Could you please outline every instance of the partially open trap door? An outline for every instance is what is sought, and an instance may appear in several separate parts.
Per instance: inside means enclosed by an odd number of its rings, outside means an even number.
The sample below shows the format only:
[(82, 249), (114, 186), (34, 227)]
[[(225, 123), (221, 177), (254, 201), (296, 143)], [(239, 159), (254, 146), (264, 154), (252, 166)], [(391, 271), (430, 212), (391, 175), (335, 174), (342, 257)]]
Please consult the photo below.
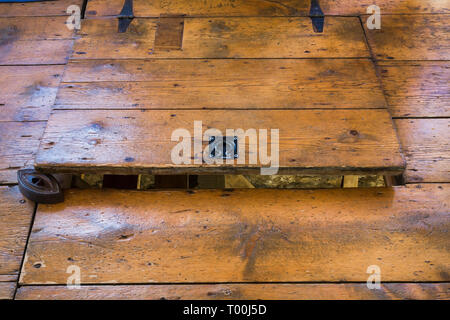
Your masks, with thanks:
[[(317, 30), (314, 20), (309, 17), (192, 17), (180, 15), (154, 18), (132, 18), (126, 5), (122, 16), (84, 20), (74, 47), (74, 53), (67, 67), (35, 164), (36, 169), (45, 173), (173, 174), (289, 174), (340, 175), (363, 174), (396, 175), (403, 173), (404, 164), (396, 134), (370, 55), (359, 19), (355, 17), (324, 17), (322, 30)], [(218, 143), (223, 136), (229, 144)], [(275, 167), (275, 171), (260, 170)], [(241, 128), (242, 136), (235, 132)]]

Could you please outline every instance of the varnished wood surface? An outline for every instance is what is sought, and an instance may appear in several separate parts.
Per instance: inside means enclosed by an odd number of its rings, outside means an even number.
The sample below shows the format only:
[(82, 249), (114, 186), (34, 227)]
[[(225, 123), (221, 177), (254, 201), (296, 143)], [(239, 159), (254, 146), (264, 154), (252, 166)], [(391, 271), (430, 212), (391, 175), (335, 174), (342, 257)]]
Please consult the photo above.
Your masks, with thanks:
[(49, 171), (136, 173), (217, 173), (260, 173), (261, 162), (249, 163), (248, 151), (250, 143), (246, 142), (245, 164), (194, 164), (194, 159), (202, 159), (202, 154), (192, 149), (193, 164), (174, 164), (171, 158), (171, 151), (179, 142), (171, 140), (173, 131), (179, 128), (184, 128), (194, 135), (194, 121), (202, 121), (203, 133), (209, 128), (220, 129), (225, 136), (227, 129), (267, 129), (269, 133), (268, 143), (270, 147), (270, 129), (279, 129), (279, 174), (308, 173), (333, 174), (369, 172), (383, 174), (394, 174), (402, 172), (404, 164), (397, 139), (389, 113), (385, 109), (375, 110), (247, 110), (240, 111), (224, 110), (194, 110), (184, 111), (170, 110), (166, 111), (154, 110), (146, 112), (129, 110), (57, 110), (51, 116), (36, 161), (36, 167), (42, 170)]
[(391, 283), (381, 284), (381, 290), (369, 290), (366, 284), (348, 284), (216, 284), (194, 285), (119, 285), (83, 286), (77, 290), (70, 290), (63, 286), (23, 286), (18, 289), (16, 299), (23, 300), (55, 299), (62, 300), (126, 300), (130, 299), (137, 300), (234, 300), (361, 300), (386, 300), (409, 299), (422, 300), (426, 299), (437, 300), (450, 300), (450, 285), (446, 283), (418, 283)]
[(31, 227), (31, 222), (34, 211), (34, 203), (26, 199), (19, 191), (17, 186), (14, 187), (0, 186), (0, 270), (0, 274), (7, 279), (0, 279), (0, 284), (5, 280), (11, 280), (6, 277), (14, 277), (16, 281), (19, 271), (23, 256), (28, 233)]
[[(154, 1), (138, 0), (134, 0), (134, 12), (137, 17), (157, 17), (163, 14), (184, 14), (190, 16), (308, 16), (310, 7), (310, 0), (287, 0), (275, 1), (253, 0), (193, 0), (188, 1), (184, 0), (158, 0)], [(395, 13), (399, 14), (418, 13), (449, 13), (449, 8), (447, 0), (387, 0), (374, 2), (373, 0), (320, 0), (320, 5), (323, 11), (327, 15), (361, 15), (367, 13), (367, 7), (374, 4), (378, 5), (383, 14), (390, 14)], [(120, 0), (89, 0), (86, 13), (86, 17), (90, 18), (104, 16), (115, 16), (120, 12), (124, 2)]]
[(382, 60), (450, 60), (450, 15), (382, 15), (381, 29), (368, 30), (366, 24), (363, 24), (366, 32), (367, 38), (375, 59)]
[(52, 106), (54, 104), (60, 81), (64, 70), (64, 66), (0, 66), (0, 73), (0, 106), (1, 110), (0, 117), (0, 121), (38, 121), (47, 120)]
[(154, 50), (155, 33), (158, 19), (150, 19), (138, 18), (133, 20), (125, 33), (117, 33), (118, 20), (113, 18), (93, 19), (86, 20), (80, 33), (81, 37), (75, 43), (73, 58), (80, 59), (134, 59), (161, 58), (329, 58), (370, 57), (359, 19), (355, 17), (331, 17), (325, 20), (325, 33), (314, 33), (309, 17), (284, 18), (278, 17), (248, 17), (246, 18), (185, 18), (183, 37), (182, 50)]
[(405, 172), (406, 181), (410, 183), (421, 182), (450, 182), (450, 119), (397, 119), (395, 122), (405, 158), (407, 166)]
[(57, 205), (39, 205), (20, 279), (21, 284), (67, 284), (67, 266), (76, 265), (81, 269), (81, 284), (112, 283), (139, 283), (266, 282), (342, 282), (348, 281), (367, 282), (367, 266), (376, 265), (380, 267), (383, 282), (449, 281), (448, 229), (449, 225), (449, 189), (447, 185), (427, 184), (381, 189), (286, 190), (184, 191), (160, 191), (150, 192), (107, 190), (67, 190), (65, 202)]
[(394, 117), (450, 117), (450, 65), (448, 61), (384, 61), (379, 63), (379, 69), (384, 90), (389, 107)]
[(39, 2), (19, 3), (0, 3), (0, 17), (23, 17), (28, 16), (32, 17), (45, 16), (64, 16), (69, 15), (67, 12), (67, 8), (72, 5), (78, 5), (81, 9), (83, 0), (59, 0), (55, 1), (43, 1)]
[(24, 166), (28, 166), (33, 164), (34, 157), (39, 147), (40, 139), (43, 135), (46, 124), (45, 122), (0, 122), (0, 183), (11, 183), (16, 182), (16, 171)]
[(386, 108), (384, 97), (371, 60), (332, 60), (328, 59), (286, 60), (271, 59), (265, 60), (171, 60), (128, 60), (124, 61), (108, 60), (70, 61), (67, 67), (54, 108), (75, 109), (257, 109), (366, 108)]

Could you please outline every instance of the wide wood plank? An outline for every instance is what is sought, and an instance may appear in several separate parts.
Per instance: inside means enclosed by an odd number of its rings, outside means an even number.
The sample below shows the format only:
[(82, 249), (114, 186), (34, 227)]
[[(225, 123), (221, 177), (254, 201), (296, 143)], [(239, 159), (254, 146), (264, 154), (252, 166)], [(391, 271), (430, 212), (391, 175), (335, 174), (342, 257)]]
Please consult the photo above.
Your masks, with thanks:
[(73, 44), (73, 40), (44, 40), (38, 41), (30, 40), (28, 41), (17, 41), (1, 45), (0, 46), (0, 65), (26, 65), (47, 64), (45, 65), (54, 64), (63, 64), (67, 63)]
[[(272, 142), (279, 147), (279, 174), (309, 173), (336, 174), (355, 172), (368, 172), (384, 174), (401, 173), (404, 163), (400, 153), (397, 139), (390, 116), (386, 109), (372, 110), (245, 110), (240, 111), (226, 110), (192, 110), (186, 111), (170, 110), (166, 111), (154, 110), (147, 112), (128, 110), (57, 110), (51, 116), (35, 163), (39, 169), (49, 171), (81, 171), (136, 173), (165, 173), (169, 174), (182, 173), (259, 173), (262, 166), (261, 157), (254, 163), (249, 162), (249, 148), (252, 154), (256, 153), (254, 142), (237, 142), (247, 150), (239, 156), (246, 163), (232, 163), (212, 164), (202, 163), (202, 150), (192, 150), (191, 155), (193, 160), (191, 164), (174, 164), (171, 159), (172, 149), (180, 142), (171, 140), (174, 130), (181, 128), (188, 130), (194, 139), (194, 121), (202, 121), (203, 133), (209, 128), (219, 129), (224, 136), (227, 129), (268, 129), (268, 146), (270, 146), (271, 129), (279, 129), (279, 141)], [(208, 139), (204, 138), (203, 147), (207, 148)], [(194, 164), (194, 159), (199, 159), (200, 164)]]
[(368, 30), (366, 24), (364, 24), (369, 44), (373, 52), (376, 59), (381, 60), (450, 60), (450, 15), (382, 15), (381, 29)]
[(66, 17), (22, 17), (18, 18), (0, 18), (0, 65), (18, 65), (41, 64), (63, 64), (67, 62), (73, 42), (73, 32), (68, 29), (65, 24)]
[(13, 299), (16, 286), (16, 283), (14, 282), (0, 282), (0, 300), (9, 300)]
[(68, 15), (67, 8), (71, 5), (77, 5), (81, 8), (83, 0), (59, 0), (55, 1), (46, 1), (23, 3), (0, 3), (0, 17), (18, 17), (31, 16), (35, 17), (40, 16), (64, 16)]
[(0, 275), (18, 275), (29, 231), (31, 227), (31, 222), (34, 211), (34, 204), (22, 196), (17, 186), (14, 187), (0, 186), (0, 215)]
[(39, 205), (19, 282), (23, 284), (67, 284), (67, 267), (74, 265), (80, 267), (81, 284), (112, 283), (129, 283), (266, 282), (367, 282), (367, 268), (375, 264), (381, 269), (381, 282), (449, 281), (450, 256), (448, 250), (449, 207), (450, 189), (447, 185), (431, 184), (389, 188), (314, 190), (267, 190), (259, 189), (227, 191), (171, 191), (67, 190), (65, 202), (57, 205)]
[(23, 300), (55, 299), (60, 300), (119, 300), (123, 299), (144, 300), (266, 300), (385, 300), (410, 299), (420, 300), (424, 299), (437, 300), (450, 300), (450, 283), (391, 283), (381, 284), (381, 290), (369, 290), (366, 284), (350, 283), (347, 284), (216, 284), (194, 285), (118, 285), (84, 286), (76, 290), (71, 290), (64, 286), (23, 286), (18, 289), (16, 299)]
[(41, 137), (42, 137), (46, 124), (45, 122), (0, 122), (0, 183), (12, 183), (16, 182), (16, 170), (25, 166), (32, 165), (34, 157), (37, 151)]
[(297, 109), (320, 108), (386, 108), (385, 100), (371, 60), (340, 60), (317, 59), (295, 60), (226, 60), (130, 60), (71, 61), (68, 66), (54, 108), (87, 109), (234, 109)]
[(382, 61), (379, 65), (383, 85), (389, 107), (394, 117), (450, 117), (450, 66), (448, 62), (440, 61), (405, 61), (401, 62), (395, 61)]
[(182, 50), (154, 50), (155, 33), (158, 19), (147, 19), (139, 18), (133, 20), (126, 33), (117, 33), (118, 20), (113, 18), (103, 19), (89, 19), (84, 22), (81, 33), (82, 37), (76, 41), (73, 58), (80, 59), (122, 59), (171, 58), (291, 58), (370, 57), (365, 41), (363, 32), (358, 18), (352, 17), (331, 17), (325, 20), (325, 33), (314, 33), (310, 18), (306, 17), (288, 18), (279, 18), (249, 17), (247, 18), (185, 18), (184, 26)]
[(0, 81), (0, 121), (28, 121), (47, 120), (52, 106), (55, 100), (58, 87), (65, 66), (0, 66), (0, 72), (1, 76)]
[[(190, 16), (302, 16), (308, 15), (310, 7), (310, 0), (287, 0), (275, 1), (253, 0), (158, 0), (154, 1), (140, 0), (134, 0), (134, 12), (137, 17), (157, 17), (163, 14), (184, 14)], [(325, 14), (330, 15), (359, 15), (367, 13), (367, 7), (374, 4), (379, 6), (383, 14), (402, 13), (449, 13), (449, 9), (447, 0), (384, 0), (375, 2), (372, 0), (320, 0), (320, 5)], [(123, 0), (89, 0), (86, 13), (86, 17), (115, 16), (120, 12), (123, 5)]]
[(66, 26), (66, 17), (12, 17), (10, 18), (0, 18), (0, 32), (1, 36), (0, 40), (0, 44), (16, 41), (33, 40), (38, 40), (73, 39), (73, 31), (68, 29)]
[(450, 182), (450, 119), (397, 119), (395, 122), (407, 165), (405, 172), (406, 181), (411, 183), (416, 182)]

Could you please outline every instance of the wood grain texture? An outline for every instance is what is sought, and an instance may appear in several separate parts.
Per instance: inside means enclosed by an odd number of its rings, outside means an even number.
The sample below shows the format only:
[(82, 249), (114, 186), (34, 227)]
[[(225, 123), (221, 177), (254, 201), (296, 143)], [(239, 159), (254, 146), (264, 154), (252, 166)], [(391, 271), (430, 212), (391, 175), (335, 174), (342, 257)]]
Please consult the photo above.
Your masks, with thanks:
[(450, 180), (450, 119), (397, 119), (395, 122), (407, 165), (405, 172), (406, 181), (410, 183), (419, 182), (449, 182)]
[(227, 191), (158, 191), (152, 192), (105, 190), (68, 190), (65, 194), (65, 202), (57, 205), (39, 205), (21, 274), (20, 284), (67, 284), (67, 266), (76, 265), (81, 269), (81, 284), (112, 283), (139, 283), (280, 282), (367, 282), (367, 266), (379, 265), (383, 282), (449, 281), (450, 258), (448, 242), (450, 188), (446, 185), (432, 184), (390, 188), (314, 190), (264, 190), (260, 189)]
[(393, 117), (450, 117), (450, 66), (448, 62), (440, 61), (410, 61), (401, 62), (391, 61), (382, 61), (379, 66), (384, 90), (389, 107), (392, 113)]
[(363, 24), (367, 35), (368, 42), (374, 54), (375, 59), (380, 60), (450, 60), (450, 15), (382, 15), (381, 29), (368, 30), (366, 23)]
[(34, 211), (34, 204), (22, 196), (17, 186), (14, 187), (0, 186), (0, 215), (0, 274), (5, 275), (18, 275), (29, 231), (31, 227), (31, 222)]
[(39, 146), (40, 139), (43, 135), (46, 124), (45, 122), (0, 122), (0, 181), (3, 183), (12, 183), (16, 182), (15, 171), (25, 166), (33, 165), (33, 160)]
[(10, 18), (0, 18), (0, 31), (1, 33), (0, 44), (3, 44), (7, 42), (31, 40), (52, 40), (73, 39), (73, 32), (66, 27), (66, 17), (12, 17)]
[(369, 60), (324, 60), (320, 59), (302, 60), (181, 60), (71, 61), (68, 66), (54, 108), (73, 109), (297, 109), (320, 108), (385, 108), (386, 104), (372, 64)]
[(446, 283), (431, 284), (423, 283), (418, 284), (410, 283), (392, 283), (382, 284), (380, 290), (368, 290), (366, 284), (347, 284), (216, 284), (194, 285), (117, 285), (83, 286), (78, 290), (70, 290), (63, 286), (23, 286), (18, 289), (16, 299), (21, 300), (55, 299), (60, 300), (121, 300), (125, 299), (142, 300), (269, 300), (395, 300), (401, 299), (428, 300), (450, 300), (450, 284)]
[(0, 282), (0, 300), (9, 300), (13, 299), (16, 286), (16, 283), (14, 282)]
[(184, 28), (182, 50), (154, 50), (154, 43), (156, 27), (158, 19), (149, 19), (139, 18), (133, 20), (125, 33), (117, 33), (118, 20), (113, 18), (93, 19), (86, 20), (80, 33), (81, 38), (76, 41), (73, 58), (80, 59), (128, 59), (167, 58), (294, 58), (369, 57), (368, 51), (359, 19), (354, 17), (331, 17), (325, 20), (325, 33), (314, 33), (310, 18), (306, 17), (286, 18), (249, 17), (247, 18), (185, 18), (184, 23)]
[[(297, 1), (291, 0), (272, 1), (256, 0), (164, 0), (149, 1), (144, 0), (134, 0), (134, 12), (137, 17), (157, 17), (162, 14), (185, 14), (189, 16), (305, 16), (309, 14), (310, 0), (301, 0)], [(330, 15), (359, 15), (366, 14), (367, 7), (374, 4), (379, 6), (383, 14), (402, 13), (447, 13), (450, 11), (447, 0), (384, 0), (375, 2), (372, 0), (321, 0), (320, 5), (325, 14)], [(115, 16), (120, 12), (124, 2), (120, 0), (89, 0), (86, 13), (86, 17)]]
[(67, 68), (54, 108), (75, 109), (267, 109), (349, 108), (385, 108), (386, 104), (372, 62), (368, 60), (338, 60), (318, 59), (296, 60), (229, 60), (112, 60), (70, 61)]
[[(146, 112), (129, 110), (56, 110), (51, 116), (36, 161), (36, 167), (42, 170), (57, 171), (136, 173), (180, 174), (189, 173), (247, 173), (259, 174), (262, 163), (259, 156), (256, 163), (250, 163), (249, 154), (257, 155), (255, 142), (240, 143), (246, 150), (241, 152), (240, 159), (246, 163), (194, 164), (194, 159), (202, 160), (202, 150), (197, 151), (192, 147), (192, 164), (174, 164), (171, 158), (171, 151), (181, 140), (171, 141), (173, 130), (181, 128), (187, 129), (194, 140), (194, 121), (202, 121), (204, 134), (208, 128), (219, 129), (224, 136), (227, 129), (255, 129), (258, 133), (260, 129), (268, 129), (268, 146), (270, 146), (271, 129), (279, 129), (279, 140), (278, 145), (279, 151), (279, 174), (305, 174), (309, 173), (332, 174), (367, 172), (377, 172), (389, 174), (401, 173), (404, 165), (393, 125), (387, 110), (371, 110), (245, 110), (241, 111), (225, 110), (196, 110), (182, 111), (170, 110), (166, 111), (154, 110)], [(207, 139), (204, 139), (203, 148), (207, 148)]]
[(64, 16), (69, 15), (65, 12), (70, 5), (77, 5), (81, 8), (83, 0), (59, 0), (57, 1), (44, 1), (40, 2), (20, 3), (0, 3), (0, 17), (21, 17), (30, 16), (34, 17), (41, 16)]
[(63, 64), (67, 62), (73, 43), (73, 34), (65, 25), (66, 17), (22, 17), (18, 18), (0, 18), (0, 65), (19, 65), (42, 64)]
[(47, 120), (52, 106), (55, 100), (60, 80), (65, 66), (0, 66), (0, 72), (1, 76), (0, 81), (0, 121), (32, 121)]

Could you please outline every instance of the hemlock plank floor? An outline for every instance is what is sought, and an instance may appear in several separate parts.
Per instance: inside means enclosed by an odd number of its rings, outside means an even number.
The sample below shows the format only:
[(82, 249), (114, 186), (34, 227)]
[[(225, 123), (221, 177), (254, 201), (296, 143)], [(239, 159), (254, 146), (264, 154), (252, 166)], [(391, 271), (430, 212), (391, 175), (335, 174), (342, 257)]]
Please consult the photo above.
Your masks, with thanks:
[[(267, 130), (267, 145), (273, 150), (279, 149), (278, 174), (355, 174), (367, 172), (375, 174), (400, 174), (405, 166), (389, 113), (385, 109), (373, 110), (366, 110), (246, 110), (242, 111), (224, 110), (195, 110), (183, 111), (169, 110), (165, 111), (153, 110), (147, 112), (128, 110), (56, 110), (51, 116), (34, 165), (41, 170), (48, 172), (96, 172), (172, 174), (201, 173), (237, 173), (260, 174), (260, 168), (270, 164), (261, 160), (261, 142), (239, 137), (241, 146), (244, 150), (239, 151), (240, 163), (236, 160), (231, 163), (204, 163), (203, 150), (208, 148), (205, 141), (200, 150), (191, 149), (192, 163), (177, 164), (173, 162), (172, 154), (181, 139), (173, 137), (173, 132), (181, 128), (188, 130), (191, 136), (187, 144), (191, 145), (191, 139), (202, 139), (208, 141), (207, 136), (219, 134), (206, 132), (208, 128), (219, 129), (224, 136), (235, 136), (235, 134), (226, 134), (227, 129), (236, 130), (240, 128), (244, 130), (255, 128), (259, 139), (261, 139), (261, 128)], [(201, 120), (203, 136), (194, 137), (194, 123)], [(278, 130), (279, 141), (272, 139), (272, 130)]]
[[(184, 14), (188, 16), (302, 16), (309, 16), (310, 0), (287, 0), (275, 1), (253, 0), (222, 0), (218, 1), (210, 0), (193, 0), (189, 1), (181, 0), (162, 0), (156, 1), (134, 0), (134, 12), (137, 17), (157, 17), (161, 15), (176, 14)], [(449, 13), (450, 9), (447, 0), (386, 0), (375, 2), (380, 8), (382, 14), (439, 13)], [(325, 15), (361, 15), (367, 13), (367, 8), (374, 4), (374, 0), (320, 0), (320, 5)], [(120, 12), (123, 5), (123, 0), (89, 0), (86, 12), (86, 18), (106, 16), (115, 16)]]
[(392, 113), (393, 117), (450, 117), (450, 66), (448, 61), (383, 61), (378, 63), (383, 86), (388, 105)]
[(46, 126), (46, 122), (0, 122), (0, 183), (17, 183), (16, 173), (18, 169), (32, 165), (39, 146), (40, 140), (44, 132)]
[(312, 109), (341, 108), (345, 109), (362, 108), (386, 108), (385, 100), (371, 61), (367, 59), (359, 60), (341, 60), (319, 59), (294, 60), (290, 59), (247, 60), (161, 60), (139, 60), (69, 61), (54, 108), (69, 109)]
[[(17, 277), (20, 270), (20, 266), (24, 252), (26, 242), (34, 209), (34, 203), (26, 199), (20, 192), (17, 186), (12, 187), (6, 186), (0, 186), (0, 216), (0, 276), (13, 276)], [(2, 280), (0, 277), (0, 284)]]
[(375, 264), (381, 268), (384, 282), (450, 281), (448, 270), (450, 259), (448, 251), (449, 205), (449, 187), (444, 184), (423, 184), (389, 188), (309, 190), (230, 190), (169, 191), (67, 190), (65, 203), (53, 205), (39, 205), (21, 275), (20, 284), (67, 284), (67, 267), (74, 264), (81, 269), (81, 284), (118, 283), (136, 283), (267, 282), (367, 282), (367, 266)]
[(407, 166), (404, 174), (406, 181), (411, 183), (424, 182), (450, 182), (450, 119), (397, 119), (395, 122), (400, 140), (402, 145)]
[(370, 56), (359, 19), (355, 17), (331, 17), (325, 20), (325, 27), (327, 31), (323, 33), (314, 33), (309, 17), (284, 18), (280, 17), (249, 17), (245, 18), (185, 18), (182, 45), (182, 50), (155, 50), (154, 45), (156, 29), (159, 19), (134, 18), (126, 32), (117, 33), (118, 19), (109, 18), (85, 20), (80, 34), (81, 38), (76, 41), (72, 58), (79, 59), (121, 59), (176, 58), (351, 58), (359, 57), (366, 58)]
[(73, 41), (73, 32), (68, 29), (66, 25), (66, 17), (9, 17), (7, 18), (0, 18), (0, 65), (24, 65), (47, 64), (62, 64), (66, 63), (71, 52)]
[[(210, 84), (216, 85), (223, 79), (204, 68), (189, 68), (182, 58), (189, 57), (192, 66), (213, 64), (221, 76), (233, 64), (236, 77), (231, 80), (244, 91), (225, 85), (216, 100), (197, 93), (191, 97), (218, 108), (226, 93), (231, 94), (230, 107), (237, 108), (239, 97), (248, 104), (269, 107), (269, 99), (288, 105), (266, 82), (285, 77), (290, 81), (276, 81), (278, 87), (294, 94), (304, 86), (300, 109), (307, 104), (320, 111), (320, 103), (314, 104), (313, 86), (323, 89), (315, 98), (331, 110), (347, 104), (349, 110), (386, 108), (373, 76), (359, 18), (352, 20), (330, 16), (360, 16), (390, 109), (395, 121), (407, 164), (407, 186), (373, 190), (320, 190), (299, 192), (287, 202), (305, 199), (286, 208), (276, 200), (270, 208), (263, 205), (272, 194), (257, 202), (265, 213), (278, 206), (269, 222), (257, 214), (244, 221), (238, 219), (250, 216), (251, 210), (235, 210), (222, 204), (230, 196), (237, 204), (233, 208), (249, 207), (248, 198), (237, 192), (215, 191), (225, 215), (202, 221), (218, 209), (179, 212), (166, 203), (156, 201), (155, 219), (147, 219), (148, 211), (144, 204), (159, 193), (132, 193), (137, 205), (123, 208), (128, 192), (107, 190), (95, 192), (93, 201), (102, 205), (90, 207), (88, 191), (70, 190), (70, 205), (39, 206), (28, 253), (16, 298), (23, 299), (57, 298), (62, 299), (240, 299), (449, 299), (450, 258), (448, 254), (448, 128), (448, 16), (448, 0), (377, 0), (382, 16), (382, 30), (366, 30), (367, 8), (373, 1), (320, 0), (325, 15), (325, 34), (314, 34), (308, 16), (310, 1), (214, 0), (166, 0), (156, 1), (134, 0), (134, 15), (157, 19), (134, 19), (125, 37), (117, 33), (117, 15), (123, 6), (123, 0), (88, 0), (86, 15), (93, 22), (83, 21), (76, 53), (71, 53), (73, 38), (67, 37), (67, 28), (56, 34), (43, 21), (47, 18), (30, 18), (26, 24), (14, 18), (12, 26), (0, 19), (0, 65), (31, 65), (18, 67), (17, 79), (30, 73), (21, 86), (0, 92), (1, 121), (45, 120), (47, 104), (55, 98), (50, 73), (33, 76), (35, 64), (64, 64), (71, 58), (55, 107), (62, 109), (155, 109), (162, 106), (180, 110), (181, 95), (193, 90), (207, 90), (192, 79), (198, 73)], [(0, 184), (15, 182), (16, 167), (31, 163), (41, 135), (27, 133), (45, 126), (45, 122), (2, 122), (0, 126)], [(188, 36), (199, 36), (206, 47), (196, 51), (187, 45), (190, 52), (151, 50), (159, 16), (171, 14), (217, 22), (209, 30), (186, 25)], [(31, 3), (0, 3), (0, 17), (65, 16), (69, 4), (81, 4), (81, 0), (60, 0)], [(0, 266), (0, 299), (13, 299), (17, 277), (16, 266), (21, 254), (17, 241), (10, 249), (6, 246), (0, 252), (8, 271)], [(202, 242), (202, 252), (211, 252), (211, 260), (220, 252), (237, 261), (236, 267), (225, 266), (226, 259), (218, 262), (225, 272), (217, 277), (211, 261), (203, 261), (185, 268), (186, 262), (199, 259), (187, 243)], [(296, 33), (280, 38), (285, 50), (278, 50), (276, 40), (282, 23), (258, 25), (256, 32), (269, 36), (269, 43), (251, 32), (252, 23), (230, 23), (235, 16), (237, 22), (253, 17), (277, 18)], [(309, 267), (318, 268), (318, 264), (296, 264), (300, 250), (307, 260), (333, 258), (339, 266), (315, 272), (321, 284), (288, 283), (300, 278), (310, 278)], [(389, 279), (408, 283), (382, 283), (382, 290), (366, 290), (366, 267), (374, 261), (386, 271)], [(66, 264), (82, 264), (83, 285), (81, 290), (66, 290)], [(233, 273), (242, 279), (284, 279), (283, 283), (199, 284), (207, 279), (234, 278)], [(17, 215), (9, 215), (0, 222), (11, 227), (4, 238), (24, 233), (26, 222), (16, 224)], [(171, 254), (156, 255), (165, 262), (172, 261), (165, 276), (163, 266), (143, 245), (148, 239), (160, 251), (171, 247)], [(211, 193), (160, 192), (167, 199), (171, 193), (181, 198), (191, 196), (212, 206)], [(155, 89), (154, 80), (175, 98), (169, 103), (142, 90)], [(237, 43), (226, 38), (233, 32), (248, 37)], [(158, 285), (128, 285), (132, 283), (146, 283), (150, 276), (160, 280)], [(259, 84), (263, 92), (243, 85), (253, 80)], [(279, 63), (288, 69), (278, 69), (269, 60), (281, 57)], [(245, 95), (256, 92), (262, 95), (256, 103)], [(164, 285), (168, 278), (179, 279), (179, 285)], [(290, 63), (311, 74), (293, 72)], [(184, 285), (188, 277), (199, 279), (199, 283)], [(281, 258), (289, 268), (271, 264)], [(104, 285), (113, 278), (120, 278), (116, 285)], [(330, 243), (329, 249), (322, 249), (322, 239)], [(61, 286), (48, 286), (53, 277)], [(60, 27), (67, 17), (60, 17), (56, 28)], [(286, 44), (295, 43), (294, 50), (286, 50)], [(344, 283), (350, 279), (361, 279), (359, 283)], [(244, 54), (249, 66), (238, 60)], [(158, 235), (174, 241), (164, 243)], [(168, 67), (167, 57), (177, 68)], [(39, 96), (39, 89), (44, 87), (47, 92)], [(119, 94), (119, 89), (126, 93), (128, 100)], [(62, 66), (45, 66), (54, 71)], [(24, 218), (28, 211), (17, 209)], [(255, 43), (247, 40), (249, 36), (259, 40)], [(186, 240), (188, 234), (200, 236)], [(286, 209), (288, 217), (280, 215)], [(289, 217), (297, 219), (292, 225)], [(337, 244), (343, 247), (332, 251)]]
[(450, 15), (415, 15), (388, 15), (382, 16), (382, 24), (380, 29), (369, 30), (366, 24), (363, 24), (367, 37), (368, 42), (374, 55), (377, 60), (450, 60)]
[(55, 100), (61, 78), (64, 70), (64, 66), (35, 66), (0, 66), (0, 74), (2, 75), (0, 79), (0, 104), (1, 110), (0, 117), (0, 121), (45, 121), (48, 119), (50, 112)]
[(0, 300), (8, 300), (13, 299), (15, 290), (16, 288), (16, 282), (0, 282)]
[(1, 3), (0, 8), (0, 17), (23, 17), (30, 16), (28, 17), (51, 16), (64, 16), (71, 15), (67, 12), (67, 8), (72, 5), (76, 5), (82, 7), (83, 0), (59, 0), (57, 1), (44, 1), (40, 2), (20, 3)]
[(283, 300), (380, 300), (414, 299), (448, 300), (450, 296), (450, 284), (446, 283), (391, 283), (381, 284), (381, 290), (368, 290), (366, 284), (349, 284), (213, 284), (181, 285), (121, 285), (83, 286), (78, 290), (71, 290), (64, 286), (23, 286), (17, 291), (16, 299), (23, 300), (55, 299), (64, 300), (120, 300), (124, 299), (145, 300), (178, 300), (182, 299), (193, 300)]

